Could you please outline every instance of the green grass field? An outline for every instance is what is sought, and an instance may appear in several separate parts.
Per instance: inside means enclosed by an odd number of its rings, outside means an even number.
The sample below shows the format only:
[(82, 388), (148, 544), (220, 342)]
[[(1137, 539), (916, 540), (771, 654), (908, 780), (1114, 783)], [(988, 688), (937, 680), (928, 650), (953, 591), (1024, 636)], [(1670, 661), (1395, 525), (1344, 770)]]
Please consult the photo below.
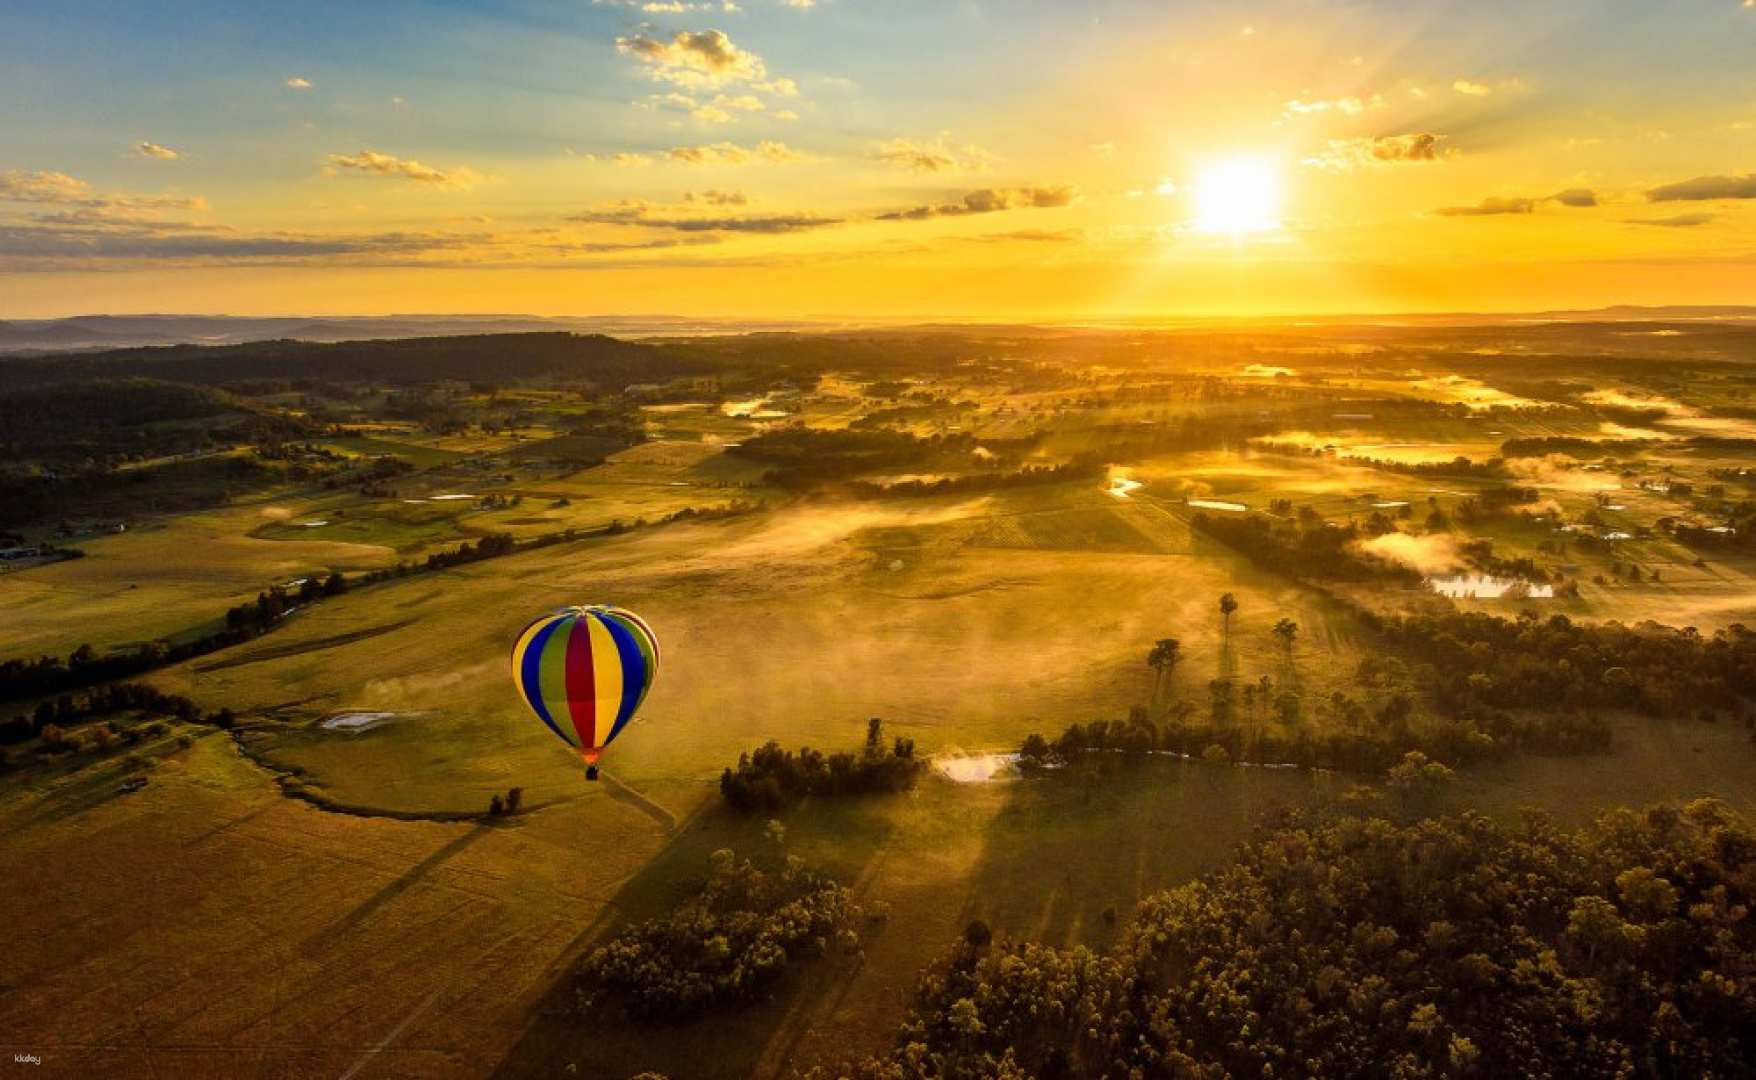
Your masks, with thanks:
[[(1363, 777), (1156, 760), (1099, 777), (956, 784), (935, 773), (900, 797), (808, 802), (785, 815), (785, 850), (831, 871), (891, 916), (868, 930), (861, 959), (812, 964), (769, 1001), (665, 1032), (573, 1016), (564, 974), (585, 950), (628, 922), (661, 913), (697, 879), (714, 849), (763, 850), (766, 822), (724, 810), (715, 788), (720, 771), (768, 739), (827, 750), (854, 747), (873, 715), (931, 756), (1014, 750), (1025, 735), (1123, 715), (1152, 696), (1151, 642), (1177, 636), (1185, 654), (1169, 696), (1204, 711), (1214, 677), (1271, 678), (1313, 704), (1327, 699), (1378, 646), (1347, 608), (1192, 531), (1188, 497), (1237, 501), (1259, 511), (1284, 498), (1333, 520), (1365, 519), (1377, 501), (1452, 512), (1485, 483), (1414, 475), (1332, 458), (1215, 449), (1110, 463), (1145, 485), (1120, 499), (1085, 481), (958, 497), (864, 501), (792, 497), (758, 486), (764, 470), (723, 450), (763, 424), (714, 407), (645, 409), (651, 440), (582, 468), (531, 438), (429, 436), (392, 424), (331, 441), (356, 454), (392, 453), (417, 465), (386, 494), (283, 486), (215, 510), (157, 517), (123, 534), (82, 541), (87, 558), (0, 576), (0, 658), (114, 645), (198, 629), (269, 584), (328, 570), (372, 570), (499, 530), (527, 537), (745, 502), (759, 508), (735, 518), (656, 525), (363, 587), (313, 606), (257, 640), (150, 675), (152, 684), (243, 716), (237, 737), (200, 727), (192, 746), (160, 745), (145, 791), (118, 796), (122, 758), (81, 754), (16, 773), (0, 790), (0, 874), (16, 917), (1, 933), (0, 1043), (25, 1048), (53, 1017), (49, 1075), (369, 1077), (577, 1076), (774, 1077), (883, 1047), (919, 972), (975, 917), (1008, 934), (1059, 943), (1108, 944), (1139, 897), (1219, 866), (1255, 823), (1283, 807), (1327, 804)], [(1531, 804), (1576, 822), (1609, 805), (1717, 792), (1752, 812), (1756, 764), (1744, 727), (1615, 717), (1612, 750), (1589, 758), (1517, 758), (1463, 774), (1449, 799), (1509, 819)], [(631, 606), (658, 629), (666, 662), (642, 715), (606, 755), (606, 782), (586, 784), (576, 759), (523, 709), (506, 670), (512, 637), (534, 616), (560, 605), (595, 602)], [(1593, 585), (1547, 608), (1582, 617), (1717, 625), (1756, 616), (1750, 559), (1694, 556), (1672, 540), (1640, 538), (1614, 556), (1664, 570), (1661, 583)], [(1012, 436), (1060, 413), (1065, 451), (1083, 445), (1091, 427), (1197, 410), (1196, 401), (1080, 403), (1106, 387), (1021, 391), (959, 378), (917, 384), (978, 405), (956, 423)], [(1563, 409), (1312, 433), (1350, 453), (1404, 461), (1491, 457), (1504, 436), (1577, 431)], [(1498, 553), (1605, 568), (1611, 556), (1544, 552), (1551, 526), (1500, 516), (1458, 531), (1492, 540)], [(885, 405), (837, 379), (785, 405), (814, 426), (839, 427)], [(1598, 507), (1597, 475), (1555, 465), (1528, 478), (1571, 521)], [(478, 812), (513, 785), (525, 788), (526, 814), (494, 825), (394, 818)], [(1681, 501), (1621, 486), (1605, 519), (1648, 525)], [(1373, 391), (1477, 401), (1490, 386), (1374, 376)], [(518, 496), (516, 507), (421, 501), (445, 493)], [(343, 711), (393, 714), (357, 733), (323, 726)], [(1269, 630), (1282, 617), (1301, 627), (1290, 659)], [(1655, 462), (1696, 476), (1705, 462), (1655, 454)], [(1216, 600), (1229, 591), (1241, 605), (1226, 634)], [(574, 403), (533, 391), (529, 406), (563, 411)], [(1515, 602), (1474, 601), (1479, 608), (1511, 616)], [(286, 784), (344, 813), (285, 796)], [(1264, 708), (1242, 722), (1274, 731)]]

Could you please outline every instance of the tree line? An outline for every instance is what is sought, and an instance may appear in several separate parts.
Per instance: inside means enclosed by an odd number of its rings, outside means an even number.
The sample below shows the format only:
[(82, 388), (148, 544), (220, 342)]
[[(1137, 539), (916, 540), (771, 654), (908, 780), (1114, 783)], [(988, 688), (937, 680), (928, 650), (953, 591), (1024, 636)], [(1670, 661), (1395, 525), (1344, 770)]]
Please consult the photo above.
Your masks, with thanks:
[(1756, 836), (1721, 803), (1705, 799), (1686, 806), (1614, 811), (1575, 833), (1536, 817), (1505, 827), (1477, 814), (1402, 824), (1376, 817), (1289, 817), (1260, 832), (1227, 868), (1142, 901), (1121, 940), (1111, 949), (1064, 948), (991, 936), (977, 925), (922, 977), (890, 1051), (811, 1076), (869, 1079), (1054, 1077), (1075, 1080), (1131, 1076), (1642, 1077), (1746, 1075), (1756, 1055), (1756, 923), (1744, 916), (1756, 898)]
[(831, 797), (861, 794), (891, 793), (911, 789), (927, 766), (925, 760), (916, 757), (914, 740), (898, 736), (889, 746), (885, 745), (881, 719), (872, 717), (868, 723), (866, 741), (860, 752), (823, 753), (805, 746), (796, 752), (788, 751), (772, 740), (753, 752), (741, 754), (736, 767), (723, 770), (719, 788), (726, 805), (741, 813), (783, 810), (808, 796)]

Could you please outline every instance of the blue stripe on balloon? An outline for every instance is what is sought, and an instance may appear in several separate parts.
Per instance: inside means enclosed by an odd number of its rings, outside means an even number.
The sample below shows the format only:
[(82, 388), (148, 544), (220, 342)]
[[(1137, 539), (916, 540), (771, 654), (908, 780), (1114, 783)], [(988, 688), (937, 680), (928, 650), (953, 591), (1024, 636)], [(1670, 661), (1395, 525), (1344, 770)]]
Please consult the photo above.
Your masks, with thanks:
[(543, 699), (541, 680), (541, 661), (545, 646), (557, 627), (566, 623), (565, 618), (555, 617), (531, 638), (521, 658), (520, 665), (520, 680), (525, 696), (540, 719), (559, 737), (571, 745), (573, 740), (568, 739), (552, 718)]
[(603, 739), (604, 744), (615, 738), (633, 715), (639, 704), (647, 679), (646, 664), (640, 648), (631, 631), (612, 615), (594, 612), (609, 632), (617, 648), (623, 673), (622, 696), (615, 722), (608, 736)]

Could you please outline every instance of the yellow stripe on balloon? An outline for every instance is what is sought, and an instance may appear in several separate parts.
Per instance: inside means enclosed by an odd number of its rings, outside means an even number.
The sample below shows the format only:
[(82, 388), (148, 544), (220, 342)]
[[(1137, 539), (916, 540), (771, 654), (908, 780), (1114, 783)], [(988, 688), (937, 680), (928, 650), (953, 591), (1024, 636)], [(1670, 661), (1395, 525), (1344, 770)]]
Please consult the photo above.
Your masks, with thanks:
[(609, 630), (597, 616), (587, 616), (582, 621), (591, 631), (591, 661), (593, 665), (595, 695), (597, 708), (595, 739), (601, 747), (613, 731), (621, 705), (624, 675), (619, 650)]

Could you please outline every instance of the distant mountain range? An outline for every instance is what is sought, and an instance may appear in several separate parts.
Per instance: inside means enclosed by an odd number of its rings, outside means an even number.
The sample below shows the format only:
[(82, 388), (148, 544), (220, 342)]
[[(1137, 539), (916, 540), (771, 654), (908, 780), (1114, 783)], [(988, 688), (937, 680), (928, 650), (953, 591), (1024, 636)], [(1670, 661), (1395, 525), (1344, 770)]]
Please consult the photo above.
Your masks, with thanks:
[(795, 321), (720, 321), (667, 316), (546, 317), (522, 315), (420, 315), (285, 317), (150, 315), (83, 315), (59, 319), (0, 321), (0, 351), (34, 351), (186, 344), (217, 345), (284, 339), (319, 342), (558, 331), (607, 335), (630, 338), (835, 328), (830, 324)]
[[(0, 354), (183, 344), (221, 345), (270, 340), (325, 342), (557, 331), (639, 338), (763, 332), (847, 330), (857, 325), (946, 329), (995, 327), (979, 320), (915, 322), (869, 320), (863, 323), (802, 320), (721, 320), (662, 315), (626, 316), (539, 316), (504, 314), (269, 317), (148, 314), (144, 315), (84, 315), (58, 319), (0, 321)], [(1476, 313), (1278, 317), (1254, 320), (1200, 318), (1075, 320), (1073, 325), (1145, 328), (1211, 328), (1248, 322), (1270, 325), (1344, 326), (1355, 325), (1451, 326), (1494, 324), (1513, 325), (1548, 322), (1689, 322), (1756, 323), (1756, 306), (1618, 306), (1589, 310), (1512, 313)], [(1045, 325), (1070, 325), (1066, 320), (1049, 320)]]

